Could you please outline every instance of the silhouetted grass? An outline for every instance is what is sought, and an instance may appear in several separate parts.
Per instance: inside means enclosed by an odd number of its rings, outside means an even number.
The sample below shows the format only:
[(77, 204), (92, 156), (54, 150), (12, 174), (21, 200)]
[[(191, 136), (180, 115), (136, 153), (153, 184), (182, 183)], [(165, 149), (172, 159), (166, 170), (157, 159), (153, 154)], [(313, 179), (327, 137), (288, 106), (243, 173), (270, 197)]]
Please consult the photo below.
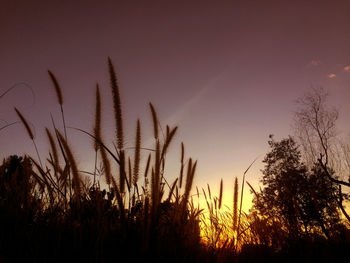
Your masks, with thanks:
[[(109, 57), (108, 62), (115, 121), (115, 142), (106, 143), (102, 136), (102, 100), (98, 84), (96, 88), (95, 121), (91, 132), (75, 128), (81, 132), (81, 136), (89, 136), (92, 140), (91, 150), (95, 152), (95, 164), (92, 172), (93, 182), (87, 180), (78, 167), (67, 134), (63, 108), (63, 93), (53, 72), (48, 72), (55, 89), (63, 123), (64, 133), (57, 129), (53, 121), (53, 129), (45, 128), (51, 150), (43, 164), (36, 147), (34, 135), (27, 121), (19, 111), (15, 109), (36, 149), (38, 161), (30, 156), (11, 156), (4, 160), (0, 168), (0, 262), (14, 262), (22, 260), (37, 262), (112, 262), (124, 260), (130, 262), (150, 261), (159, 262), (295, 262), (305, 260), (309, 262), (318, 262), (343, 257), (349, 248), (350, 230), (343, 225), (342, 237), (328, 241), (316, 233), (308, 238), (297, 240), (288, 240), (283, 223), (277, 219), (272, 220), (259, 216), (254, 210), (249, 213), (242, 212), (244, 173), (240, 201), (238, 179), (234, 180), (232, 209), (225, 206), (223, 202), (224, 183), (221, 179), (218, 197), (214, 195), (209, 185), (200, 192), (197, 187), (197, 199), (204, 198), (207, 207), (202, 208), (194, 202), (192, 191), (197, 162), (191, 158), (185, 159), (185, 144), (181, 143), (180, 172), (173, 182), (168, 182), (164, 173), (166, 155), (178, 128), (167, 126), (163, 139), (159, 135), (160, 124), (154, 105), (149, 104), (151, 116), (153, 123), (154, 145), (152, 149), (142, 148), (142, 130), (141, 121), (137, 119), (133, 156), (124, 150), (124, 136), (122, 107), (118, 83), (113, 64)], [(146, 162), (141, 164), (141, 151), (149, 152)], [(258, 193), (249, 183), (248, 185), (258, 198)]]

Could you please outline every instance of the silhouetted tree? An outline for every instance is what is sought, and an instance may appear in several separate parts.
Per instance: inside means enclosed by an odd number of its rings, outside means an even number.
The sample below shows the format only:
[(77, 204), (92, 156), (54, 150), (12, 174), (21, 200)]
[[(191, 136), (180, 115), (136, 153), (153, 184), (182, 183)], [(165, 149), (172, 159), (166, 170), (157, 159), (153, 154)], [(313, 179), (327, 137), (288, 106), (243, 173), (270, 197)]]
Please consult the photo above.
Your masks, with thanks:
[(254, 200), (254, 208), (264, 218), (273, 222), (277, 218), (283, 224), (283, 228), (289, 237), (295, 239), (316, 231), (320, 229), (327, 238), (330, 238), (329, 229), (330, 225), (339, 222), (337, 210), (337, 188), (323, 173), (319, 166), (315, 166), (311, 172), (308, 172), (306, 167), (301, 161), (301, 154), (293, 138), (292, 137), (276, 142), (271, 135), (268, 142), (272, 150), (264, 158), (265, 167), (262, 171), (263, 175), (262, 181), (264, 188), (256, 196)]
[(294, 124), (296, 134), (302, 148), (304, 161), (310, 168), (316, 162), (320, 154), (324, 155), (327, 159), (327, 162), (332, 162), (334, 166), (335, 156), (334, 152), (335, 150), (335, 138), (337, 134), (336, 128), (336, 124), (339, 114), (337, 109), (329, 107), (327, 104), (328, 93), (323, 88), (314, 89), (302, 97), (297, 99), (298, 109), (295, 113)]
[[(296, 133), (303, 149), (303, 157), (310, 169), (317, 161), (319, 167), (323, 169), (323, 175), (333, 182), (339, 185), (339, 191), (338, 204), (346, 217), (350, 222), (350, 217), (345, 210), (342, 203), (343, 197), (341, 186), (345, 186), (350, 187), (350, 180), (349, 145), (337, 138), (336, 122), (338, 118), (339, 114), (338, 110), (327, 105), (328, 93), (322, 88), (314, 89), (297, 100), (299, 107), (295, 114), (295, 123)], [(349, 176), (343, 181), (338, 178), (342, 176)]]
[(20, 213), (35, 213), (40, 207), (40, 201), (34, 194), (34, 188), (36, 184), (32, 177), (32, 163), (28, 157), (20, 157), (13, 155), (4, 160), (2, 165), (0, 167), (0, 205), (2, 209), (9, 209), (13, 212)]

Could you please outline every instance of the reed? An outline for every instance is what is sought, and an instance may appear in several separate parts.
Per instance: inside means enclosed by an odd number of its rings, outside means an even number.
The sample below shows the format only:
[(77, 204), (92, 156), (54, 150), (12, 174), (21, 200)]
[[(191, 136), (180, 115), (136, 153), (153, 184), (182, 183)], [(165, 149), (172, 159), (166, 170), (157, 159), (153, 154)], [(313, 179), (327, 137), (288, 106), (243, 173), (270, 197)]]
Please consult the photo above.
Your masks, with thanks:
[(117, 76), (115, 71), (114, 66), (110, 58), (108, 58), (108, 64), (110, 79), (111, 88), (113, 101), (114, 113), (116, 128), (117, 148), (121, 151), (124, 147), (124, 137), (123, 124), (122, 109), (119, 89)]
[(175, 127), (170, 131), (170, 129), (168, 125), (167, 127), (167, 132), (164, 144), (162, 148), (161, 159), (164, 163), (166, 153), (167, 153), (169, 147), (171, 142), (173, 139), (176, 133), (178, 128), (177, 126)]
[(53, 73), (49, 70), (48, 69), (48, 73), (50, 77), (50, 78), (52, 81), (53, 82), (56, 94), (56, 97), (58, 101), (59, 105), (63, 105), (63, 98), (61, 88), (57, 80), (57, 79)]
[(180, 174), (179, 185), (180, 189), (182, 186), (183, 177), (184, 165), (184, 157), (185, 151), (183, 141), (181, 144), (181, 161), (180, 159), (181, 163)]
[(159, 123), (158, 119), (157, 114), (152, 103), (149, 103), (150, 108), (152, 116), (153, 123), (154, 137), (157, 141), (159, 139), (158, 124)]
[(218, 204), (219, 208), (220, 210), (222, 205), (223, 191), (223, 179), (221, 179), (220, 183), (219, 198)]
[[(99, 85), (97, 84), (96, 83), (96, 88), (95, 97), (96, 101), (95, 104), (95, 119), (93, 131), (94, 131), (94, 136), (100, 140), (101, 140), (101, 117), (102, 113), (101, 100)], [(95, 157), (94, 171), (93, 186), (95, 186), (96, 180), (97, 160), (98, 155), (98, 151), (100, 147), (100, 143), (99, 145), (98, 140), (95, 139), (94, 141)]]
[(135, 144), (134, 160), (133, 175), (133, 182), (134, 186), (136, 186), (139, 178), (139, 171), (141, 155), (141, 126), (139, 118), (137, 121), (136, 133)]
[(62, 121), (63, 123), (65, 140), (67, 140), (67, 132), (66, 127), (65, 116), (63, 108), (63, 104), (64, 102), (61, 88), (58, 81), (54, 74), (49, 70), (48, 69), (48, 73), (52, 82), (54, 86), (57, 100), (60, 106)]
[(238, 214), (238, 179), (236, 176), (234, 182), (233, 199), (233, 230), (235, 231), (237, 230)]
[(26, 129), (28, 135), (31, 140), (34, 140), (34, 135), (28, 123), (24, 117), (16, 107), (15, 106), (15, 111), (20, 119), (25, 128), (25, 131)]
[(187, 172), (186, 178), (185, 191), (183, 195), (183, 199), (182, 201), (183, 205), (182, 209), (183, 213), (186, 209), (186, 205), (187, 207), (188, 200), (192, 186), (194, 178), (196, 168), (197, 164), (197, 162), (196, 160), (193, 164), (192, 162), (192, 158), (190, 158), (188, 163)]
[(114, 66), (110, 58), (108, 58), (108, 67), (109, 71), (111, 88), (113, 101), (114, 113), (116, 128), (117, 147), (119, 158), (119, 182), (120, 192), (122, 196), (125, 191), (125, 184), (130, 192), (130, 186), (129, 182), (127, 178), (126, 169), (125, 163), (127, 158), (125, 157), (124, 146), (124, 140), (123, 119), (121, 101), (120, 97), (120, 93), (117, 76), (115, 71)]
[(72, 174), (72, 187), (74, 191), (74, 199), (78, 202), (76, 203), (80, 203), (81, 187), (82, 182), (81, 179), (76, 161), (70, 147), (62, 134), (57, 130), (56, 130), (59, 140), (62, 144), (65, 153), (67, 157), (67, 164)]
[(35, 142), (35, 138), (31, 128), (30, 127), (27, 121), (18, 109), (15, 107), (14, 109), (21, 121), (24, 126), (25, 130), (26, 130), (29, 137), (32, 141), (41, 167), (43, 167), (39, 153), (37, 146)]
[[(101, 125), (102, 109), (100, 91), (98, 83), (96, 86), (95, 99), (96, 99), (95, 104), (95, 118), (94, 127), (93, 129), (94, 133), (93, 133), (96, 138), (101, 139)], [(97, 153), (98, 149), (99, 151), (100, 145), (97, 140), (94, 140), (94, 148)]]

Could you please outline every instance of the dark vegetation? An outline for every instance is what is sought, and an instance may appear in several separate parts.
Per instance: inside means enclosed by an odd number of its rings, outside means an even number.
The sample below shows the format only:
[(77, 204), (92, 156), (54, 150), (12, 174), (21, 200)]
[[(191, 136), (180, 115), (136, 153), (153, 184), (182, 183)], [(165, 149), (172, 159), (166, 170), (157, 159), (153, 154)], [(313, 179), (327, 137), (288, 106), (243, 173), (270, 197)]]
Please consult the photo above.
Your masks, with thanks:
[[(325, 111), (315, 116), (324, 119), (311, 118), (316, 111), (300, 111), (298, 115), (300, 138), (305, 134), (303, 129), (308, 129), (308, 137), (316, 131), (316, 140), (303, 140), (314, 145), (303, 144), (303, 154), (292, 137), (276, 142), (272, 136), (268, 142), (272, 150), (265, 156), (262, 183), (264, 188), (257, 191), (247, 182), (255, 197), (251, 213), (244, 213), (239, 205), (239, 185), (236, 177), (234, 185), (233, 208), (224, 212), (222, 201), (223, 182), (221, 180), (219, 197), (213, 196), (209, 185), (207, 190), (197, 191), (196, 196), (204, 196), (207, 207), (202, 209), (194, 203), (192, 185), (197, 163), (190, 158), (186, 161), (184, 145), (181, 145), (179, 176), (172, 182), (168, 182), (164, 173), (166, 154), (178, 128), (167, 126), (163, 135), (160, 131), (160, 126), (155, 108), (150, 104), (154, 135), (154, 146), (151, 150), (142, 147), (140, 119), (136, 123), (135, 147), (130, 157), (125, 150), (122, 109), (117, 79), (112, 62), (108, 59), (108, 64), (115, 117), (115, 141), (108, 145), (101, 136), (102, 105), (99, 87), (96, 87), (95, 120), (92, 132), (77, 129), (82, 135), (91, 137), (93, 149), (96, 155), (94, 171), (88, 176), (92, 178), (89, 182), (78, 167), (70, 146), (64, 116), (64, 102), (62, 92), (56, 77), (49, 70), (49, 76), (53, 83), (62, 115), (63, 132), (59, 131), (53, 119), (53, 130), (46, 129), (51, 150), (45, 160), (41, 159), (35, 143), (35, 138), (24, 116), (16, 109), (18, 116), (34, 145), (38, 156), (10, 156), (3, 160), (0, 170), (0, 262), (17, 262), (22, 260), (36, 262), (115, 262), (122, 261), (137, 262), (148, 260), (159, 262), (325, 262), (347, 260), (350, 247), (349, 217), (344, 206), (348, 196), (341, 186), (349, 187), (349, 183), (338, 176), (332, 167), (331, 132), (335, 120), (332, 114), (324, 114), (327, 110), (316, 105), (316, 110)], [(305, 165), (302, 158), (313, 147), (308, 159), (311, 165)], [(146, 163), (141, 164), (141, 151), (149, 153)], [(311, 105), (310, 100), (304, 99), (304, 109)], [(241, 190), (240, 202), (244, 197)]]

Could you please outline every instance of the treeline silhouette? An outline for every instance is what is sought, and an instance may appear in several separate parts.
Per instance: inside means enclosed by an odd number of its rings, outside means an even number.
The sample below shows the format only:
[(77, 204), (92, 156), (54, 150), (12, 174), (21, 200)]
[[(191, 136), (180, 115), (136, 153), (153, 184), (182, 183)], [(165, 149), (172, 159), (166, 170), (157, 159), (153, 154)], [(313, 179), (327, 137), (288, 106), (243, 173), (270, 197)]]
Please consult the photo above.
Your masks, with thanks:
[[(271, 150), (264, 159), (265, 166), (262, 181), (264, 188), (257, 191), (247, 183), (255, 197), (253, 207), (249, 213), (244, 213), (238, 203), (243, 201), (243, 191), (239, 201), (239, 182), (235, 178), (232, 210), (224, 211), (222, 202), (223, 190), (223, 180), (220, 184), (219, 197), (212, 195), (211, 188), (192, 191), (197, 162), (185, 156), (185, 146), (181, 144), (179, 176), (170, 183), (165, 176), (166, 155), (177, 130), (168, 126), (162, 131), (154, 106), (150, 103), (150, 111), (153, 122), (154, 145), (151, 149), (142, 147), (141, 120), (136, 121), (135, 143), (132, 154), (125, 150), (122, 107), (117, 77), (112, 62), (108, 58), (108, 66), (114, 110), (115, 130), (115, 143), (110, 147), (102, 137), (102, 101), (99, 85), (96, 86), (95, 119), (92, 132), (75, 128), (83, 136), (90, 136), (95, 154), (95, 167), (89, 176), (84, 175), (79, 169), (69, 141), (65, 119), (63, 94), (58, 81), (52, 71), (47, 71), (54, 87), (61, 113), (63, 132), (57, 129), (57, 123), (52, 119), (53, 129), (45, 128), (50, 146), (50, 154), (43, 160), (36, 146), (36, 139), (26, 119), (19, 110), (15, 110), (35, 148), (37, 156), (10, 156), (4, 159), (0, 169), (0, 262), (16, 262), (24, 260), (34, 262), (111, 262), (120, 261), (139, 262), (143, 260), (158, 262), (326, 262), (347, 258), (350, 246), (349, 222), (341, 216), (345, 211), (343, 203), (348, 197), (340, 188), (333, 171), (321, 156), (310, 171), (303, 163), (297, 146), (292, 137), (276, 142), (271, 136), (269, 142)], [(202, 208), (193, 198), (203, 196), (208, 207)], [(141, 152), (148, 157), (145, 163), (141, 164)]]

